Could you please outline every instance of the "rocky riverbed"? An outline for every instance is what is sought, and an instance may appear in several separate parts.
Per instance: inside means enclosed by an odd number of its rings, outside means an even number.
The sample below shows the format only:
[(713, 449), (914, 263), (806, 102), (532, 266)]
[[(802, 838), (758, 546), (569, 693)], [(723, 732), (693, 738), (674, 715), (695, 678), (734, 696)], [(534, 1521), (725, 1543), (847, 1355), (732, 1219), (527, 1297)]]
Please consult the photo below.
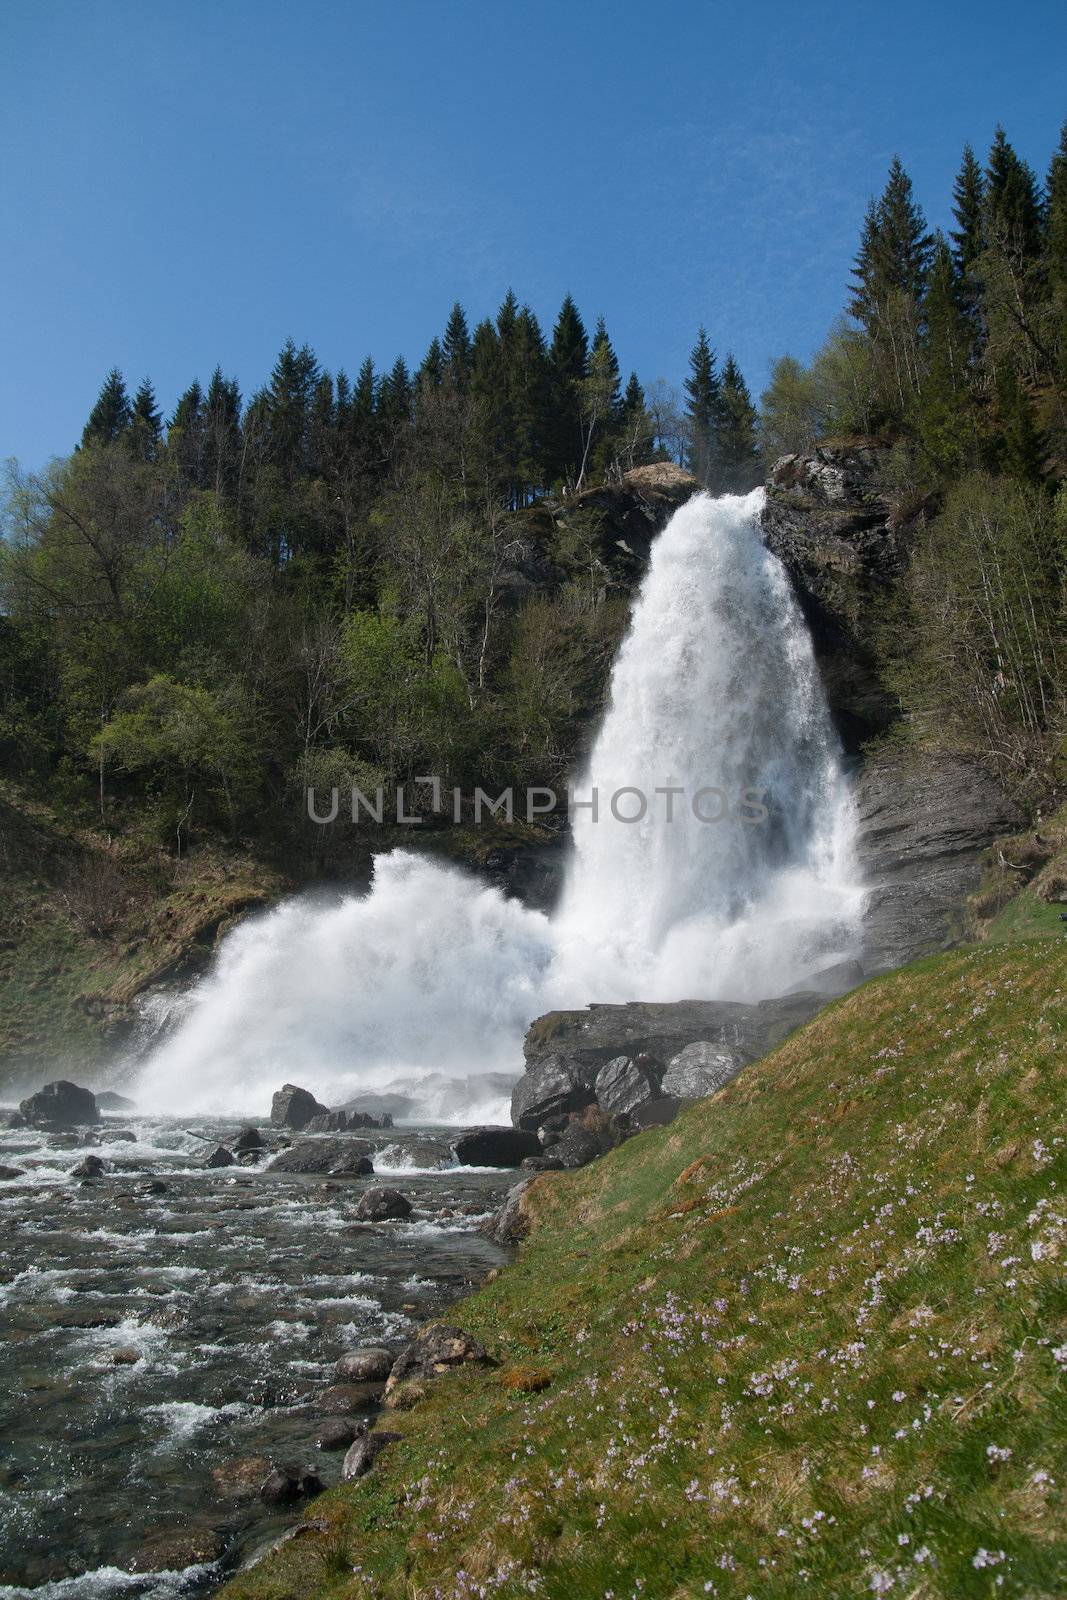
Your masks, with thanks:
[[(342, 1356), (365, 1343), (400, 1352), (420, 1327), (506, 1256), (476, 1231), (515, 1179), (510, 1171), (453, 1166), (448, 1142), (457, 1129), (407, 1128), (373, 1136), (373, 1175), (355, 1177), (204, 1163), (213, 1147), (232, 1141), (240, 1123), (153, 1119), (133, 1113), (80, 1133), (0, 1130), (0, 1166), (18, 1173), (0, 1182), (0, 1438), (0, 1595), (102, 1600), (119, 1595), (167, 1596), (208, 1591), (230, 1563), (248, 1559), (301, 1515), (302, 1505), (267, 1506), (259, 1491), (274, 1466), (312, 1467), (325, 1486), (339, 1479), (344, 1450), (319, 1448), (318, 1441), (378, 1409), (374, 1386), (343, 1382), (334, 1367)], [(413, 1208), (402, 1220), (358, 1221), (361, 1197), (382, 1184), (399, 1191)], [(103, 1161), (102, 1177), (74, 1177), (88, 1154)]]

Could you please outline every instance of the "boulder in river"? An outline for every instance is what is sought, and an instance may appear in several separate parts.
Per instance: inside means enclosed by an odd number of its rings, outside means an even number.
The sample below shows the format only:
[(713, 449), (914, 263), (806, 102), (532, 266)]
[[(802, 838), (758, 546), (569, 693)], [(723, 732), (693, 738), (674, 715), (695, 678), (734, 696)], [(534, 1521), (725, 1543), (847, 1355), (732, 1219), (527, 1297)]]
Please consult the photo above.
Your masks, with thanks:
[(219, 1144), (208, 1157), (205, 1164), (209, 1168), (224, 1168), (236, 1164), (234, 1155), (226, 1146)]
[(104, 1175), (104, 1163), (99, 1157), (88, 1155), (77, 1165), (71, 1171), (71, 1176), (77, 1178), (96, 1178)]
[(332, 1110), (316, 1113), (304, 1126), (303, 1131), (309, 1134), (320, 1134), (347, 1131), (350, 1127), (367, 1126), (368, 1124), (350, 1121), (350, 1113), (344, 1110)]
[(316, 1448), (325, 1451), (347, 1450), (365, 1428), (366, 1424), (357, 1422), (349, 1417), (331, 1416), (322, 1423), (316, 1441)]
[(407, 1218), (411, 1214), (412, 1208), (411, 1203), (397, 1190), (382, 1186), (375, 1186), (367, 1190), (362, 1197), (356, 1209), (355, 1215), (357, 1220), (374, 1222)]
[(129, 1098), (111, 1090), (96, 1093), (95, 1097), (98, 1110), (106, 1112), (127, 1112), (137, 1109), (136, 1102)]
[(232, 1143), (233, 1150), (238, 1153), (250, 1151), (262, 1151), (265, 1147), (265, 1142), (257, 1127), (249, 1126), (241, 1130)]
[(459, 1326), (445, 1324), (430, 1324), (420, 1330), (394, 1363), (387, 1385), (387, 1395), (403, 1383), (427, 1380), (465, 1364), (486, 1365), (491, 1361), (482, 1344)]
[(392, 1352), (381, 1346), (365, 1345), (347, 1352), (341, 1356), (335, 1364), (335, 1372), (338, 1378), (345, 1381), (359, 1383), (386, 1381), (392, 1369), (395, 1358)]
[(374, 1406), (381, 1394), (384, 1380), (373, 1382), (341, 1382), (330, 1385), (319, 1392), (315, 1398), (316, 1407), (322, 1414), (345, 1416), (364, 1413)]
[(36, 1128), (49, 1129), (63, 1129), (96, 1124), (101, 1119), (93, 1093), (66, 1080), (55, 1080), (20, 1103), (19, 1110), (26, 1123)]
[(270, 1462), (263, 1456), (233, 1457), (216, 1465), (211, 1474), (217, 1491), (222, 1498), (233, 1501), (252, 1500), (258, 1497), (264, 1482), (271, 1470)]
[(301, 1132), (314, 1117), (329, 1114), (329, 1108), (319, 1103), (309, 1091), (292, 1084), (287, 1084), (273, 1095), (270, 1119), (272, 1126), (288, 1128)]
[(23, 1174), (23, 1169), (5, 1165), (0, 1166), (0, 1181), (8, 1181), (16, 1179)]
[(375, 1146), (365, 1140), (335, 1136), (299, 1140), (275, 1157), (269, 1169), (300, 1174), (324, 1174), (347, 1177), (370, 1175), (373, 1171), (372, 1154)]
[(526, 1129), (500, 1126), (483, 1126), (468, 1130), (451, 1142), (451, 1151), (460, 1165), (508, 1168), (517, 1167), (525, 1157), (540, 1153), (540, 1144), (536, 1134)]
[(283, 1464), (274, 1467), (263, 1482), (259, 1490), (260, 1498), (265, 1505), (284, 1505), (303, 1497), (320, 1494), (324, 1486), (316, 1469), (312, 1466), (298, 1466)]

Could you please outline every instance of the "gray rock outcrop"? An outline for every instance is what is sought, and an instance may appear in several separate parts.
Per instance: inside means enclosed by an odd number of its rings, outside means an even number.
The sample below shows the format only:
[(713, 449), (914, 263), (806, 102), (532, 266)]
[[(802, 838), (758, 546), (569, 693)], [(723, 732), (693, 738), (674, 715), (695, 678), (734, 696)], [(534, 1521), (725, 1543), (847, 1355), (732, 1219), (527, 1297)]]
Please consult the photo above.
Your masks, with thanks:
[(19, 1112), (26, 1124), (41, 1129), (66, 1129), (97, 1124), (101, 1119), (93, 1093), (67, 1080), (57, 1080), (47, 1084), (20, 1103)]

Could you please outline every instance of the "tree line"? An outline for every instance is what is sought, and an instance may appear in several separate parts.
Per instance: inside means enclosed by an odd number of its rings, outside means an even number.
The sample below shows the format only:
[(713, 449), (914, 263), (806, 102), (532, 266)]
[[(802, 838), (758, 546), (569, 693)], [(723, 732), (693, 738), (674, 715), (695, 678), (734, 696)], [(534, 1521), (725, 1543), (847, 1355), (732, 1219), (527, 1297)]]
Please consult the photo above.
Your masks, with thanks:
[[(131, 392), (119, 370), (108, 373), (74, 452), (42, 473), (11, 472), (0, 567), (0, 769), (116, 826), (136, 826), (178, 850), (202, 827), (253, 836), (269, 824), (299, 821), (306, 786), (396, 784), (428, 771), (469, 787), (487, 780), (556, 782), (568, 768), (581, 716), (598, 697), (625, 621), (625, 603), (597, 578), (597, 514), (581, 511), (581, 491), (658, 459), (688, 462), (712, 488), (749, 488), (759, 479), (755, 409), (734, 359), (719, 365), (701, 329), (684, 398), (622, 374), (602, 318), (591, 333), (568, 295), (546, 340), (532, 311), (509, 292), (495, 317), (471, 328), (459, 303), (413, 373), (401, 358), (385, 373), (366, 358), (354, 377), (324, 370), (311, 348), (286, 342), (266, 383), (246, 400), (221, 370), (189, 386), (165, 421), (149, 380)], [(577, 506), (562, 525), (537, 517), (529, 526), (562, 579), (518, 608), (503, 592), (521, 523), (544, 501)]]
[[(998, 128), (984, 164), (965, 150), (954, 192), (952, 232), (932, 232), (899, 160), (863, 219), (851, 289), (841, 318), (811, 362), (779, 359), (757, 411), (736, 361), (698, 331), (681, 394), (622, 372), (603, 319), (590, 331), (568, 296), (548, 336), (513, 293), (473, 330), (458, 303), (417, 367), (327, 372), (309, 347), (286, 342), (266, 383), (247, 398), (221, 371), (190, 385), (165, 421), (148, 380), (131, 393), (119, 371), (109, 373), (75, 450), (42, 473), (11, 472), (0, 555), (0, 772), (175, 850), (212, 828), (250, 839), (298, 820), (306, 786), (399, 784), (431, 771), (459, 785), (560, 782), (595, 715), (627, 614), (626, 595), (605, 579), (596, 512), (581, 493), (656, 460), (682, 462), (715, 491), (747, 491), (777, 456), (834, 435), (884, 440), (900, 513), (920, 512), (912, 566), (885, 611), (879, 644), (883, 674), (915, 735), (952, 741), (990, 763), (1031, 808), (1048, 807), (1064, 789), (1066, 499), (1062, 484), (1067, 444), (1067, 129), (1042, 184)], [(518, 593), (508, 580), (519, 545), (548, 560), (557, 578)]]

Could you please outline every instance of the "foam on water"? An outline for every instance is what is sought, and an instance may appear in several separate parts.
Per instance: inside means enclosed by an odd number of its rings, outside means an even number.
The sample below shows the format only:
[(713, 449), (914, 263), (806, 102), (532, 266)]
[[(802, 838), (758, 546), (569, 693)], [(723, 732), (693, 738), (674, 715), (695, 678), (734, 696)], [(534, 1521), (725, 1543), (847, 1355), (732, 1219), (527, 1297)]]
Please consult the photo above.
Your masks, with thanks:
[[(573, 857), (561, 906), (552, 918), (526, 908), (469, 875), (403, 850), (376, 858), (371, 891), (329, 903), (298, 897), (233, 931), (209, 974), (183, 1004), (182, 1020), (144, 1067), (137, 1096), (162, 1109), (262, 1113), (281, 1081), (298, 1081), (333, 1105), (367, 1092), (398, 1091), (416, 1099), (420, 1121), (508, 1121), (499, 1075), (519, 1073), (522, 1035), (531, 1018), (552, 1007), (629, 999), (758, 998), (788, 989), (818, 967), (855, 952), (862, 904), (854, 860), (852, 809), (807, 630), (781, 565), (759, 540), (757, 520), (762, 490), (746, 497), (696, 496), (674, 515), (658, 541), (612, 676), (611, 703), (580, 792), (598, 791), (599, 815), (576, 811)], [(639, 789), (649, 802), (644, 820), (629, 823), (611, 814), (611, 796), (621, 789)], [(692, 814), (697, 792), (710, 791), (699, 805), (707, 822)], [(618, 805), (623, 816), (637, 806), (632, 795)]]

